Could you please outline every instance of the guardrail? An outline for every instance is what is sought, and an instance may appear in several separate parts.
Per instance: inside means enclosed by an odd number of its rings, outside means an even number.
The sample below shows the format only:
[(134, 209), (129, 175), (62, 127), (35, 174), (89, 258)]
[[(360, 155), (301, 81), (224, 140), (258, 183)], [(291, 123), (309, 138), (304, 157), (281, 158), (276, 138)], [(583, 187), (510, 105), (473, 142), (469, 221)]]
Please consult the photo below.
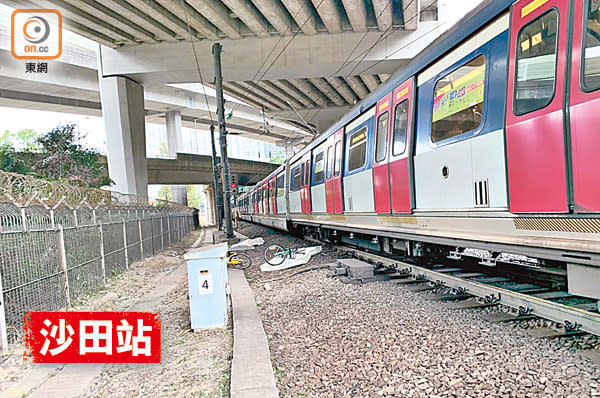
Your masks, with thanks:
[(69, 308), (83, 296), (92, 290), (102, 286), (107, 278), (123, 272), (133, 263), (163, 250), (193, 229), (193, 209), (178, 204), (159, 200), (151, 202), (144, 198), (97, 189), (73, 186), (0, 171), (0, 349), (4, 350), (21, 338), (24, 313), (28, 311), (51, 311)]

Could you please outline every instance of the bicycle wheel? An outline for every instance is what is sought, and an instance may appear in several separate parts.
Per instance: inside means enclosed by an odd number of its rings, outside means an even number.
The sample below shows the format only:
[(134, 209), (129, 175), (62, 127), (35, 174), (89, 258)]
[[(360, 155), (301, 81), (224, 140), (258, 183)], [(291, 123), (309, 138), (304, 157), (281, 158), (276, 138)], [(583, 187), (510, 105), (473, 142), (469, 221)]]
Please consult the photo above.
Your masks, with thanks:
[(246, 269), (251, 266), (252, 262), (251, 258), (247, 255), (243, 253), (236, 253), (232, 256), (233, 258), (232, 265), (234, 268), (243, 270)]
[(265, 261), (269, 264), (274, 266), (279, 265), (285, 260), (285, 250), (281, 246), (277, 245), (271, 245), (265, 250), (264, 257)]

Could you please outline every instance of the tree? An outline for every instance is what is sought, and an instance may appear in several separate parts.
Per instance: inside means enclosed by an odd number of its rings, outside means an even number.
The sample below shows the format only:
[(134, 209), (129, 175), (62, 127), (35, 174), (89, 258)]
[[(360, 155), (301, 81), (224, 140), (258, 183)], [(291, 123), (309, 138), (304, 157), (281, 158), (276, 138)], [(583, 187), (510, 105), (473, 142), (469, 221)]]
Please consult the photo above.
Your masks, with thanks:
[(16, 132), (17, 133), (6, 130), (0, 137), (0, 145), (9, 144), (12, 146), (17, 148), (17, 150), (21, 150), (29, 152), (38, 152), (41, 150), (41, 146), (37, 141), (39, 134), (35, 130), (31, 129), (23, 129)]
[(42, 154), (32, 167), (33, 171), (42, 176), (53, 180), (66, 181), (72, 184), (89, 187), (99, 187), (113, 183), (109, 178), (103, 175), (103, 169), (99, 162), (99, 157), (97, 153), (85, 147), (80, 143), (84, 136), (76, 129), (76, 125), (72, 123), (58, 125), (46, 134), (38, 138), (37, 142), (41, 147)]
[(10, 143), (5, 143), (0, 146), (0, 170), (16, 173), (22, 174), (26, 174), (30, 172), (30, 168), (18, 155)]
[(187, 190), (188, 206), (200, 209), (203, 207), (204, 203), (204, 197), (203, 195), (196, 186), (192, 185), (187, 185)]
[(171, 186), (169, 185), (163, 185), (159, 190), (157, 194), (156, 199), (158, 199), (170, 201), (172, 200), (172, 193)]

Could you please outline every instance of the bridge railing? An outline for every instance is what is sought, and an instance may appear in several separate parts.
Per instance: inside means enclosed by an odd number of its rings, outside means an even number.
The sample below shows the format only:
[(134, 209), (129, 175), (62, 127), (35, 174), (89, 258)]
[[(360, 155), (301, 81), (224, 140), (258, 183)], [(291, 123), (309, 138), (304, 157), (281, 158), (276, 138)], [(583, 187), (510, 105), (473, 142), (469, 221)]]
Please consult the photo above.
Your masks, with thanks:
[(51, 311), (69, 308), (89, 292), (103, 285), (106, 279), (124, 272), (131, 264), (163, 250), (193, 229), (193, 209), (166, 201), (150, 201), (144, 198), (97, 189), (73, 186), (0, 171), (0, 349), (6, 350), (9, 343), (17, 342), (22, 337), (23, 317), (26, 311)]

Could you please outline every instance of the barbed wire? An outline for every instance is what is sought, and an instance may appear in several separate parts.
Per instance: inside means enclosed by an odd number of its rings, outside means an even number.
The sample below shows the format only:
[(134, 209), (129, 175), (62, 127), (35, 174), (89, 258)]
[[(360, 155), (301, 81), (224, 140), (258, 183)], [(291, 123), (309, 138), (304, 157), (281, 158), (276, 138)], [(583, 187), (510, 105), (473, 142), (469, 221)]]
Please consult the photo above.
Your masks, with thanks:
[(160, 199), (150, 200), (146, 197), (120, 193), (102, 189), (77, 186), (60, 182), (46, 180), (30, 176), (2, 171), (0, 169), (0, 202), (9, 202), (18, 207), (27, 207), (34, 204), (50, 208), (65, 206), (70, 208), (87, 207), (108, 207), (125, 209), (158, 208), (162, 210), (171, 210), (181, 212), (192, 212), (192, 208), (176, 203)]

